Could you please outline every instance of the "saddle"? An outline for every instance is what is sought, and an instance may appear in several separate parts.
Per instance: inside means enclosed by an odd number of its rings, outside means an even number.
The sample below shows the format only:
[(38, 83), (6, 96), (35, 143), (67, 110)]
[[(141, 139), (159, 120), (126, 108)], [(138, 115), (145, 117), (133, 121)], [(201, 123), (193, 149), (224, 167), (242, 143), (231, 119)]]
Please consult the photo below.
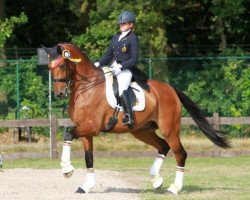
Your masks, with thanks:
[[(103, 131), (104, 132), (106, 132), (112, 130), (117, 123), (118, 121), (117, 117), (119, 113), (119, 112), (123, 111), (121, 106), (117, 106), (118, 104), (121, 105), (118, 88), (118, 83), (116, 77), (116, 76), (111, 75), (109, 67), (103, 67), (102, 70), (104, 71), (106, 82), (106, 98), (109, 104), (114, 110), (113, 114), (108, 123)], [(132, 81), (128, 89), (130, 101), (133, 108), (133, 111), (143, 111), (145, 108), (145, 95), (143, 89), (148, 91), (147, 87), (143, 87), (143, 88), (136, 82)], [(143, 85), (148, 86), (146, 82), (140, 85)]]

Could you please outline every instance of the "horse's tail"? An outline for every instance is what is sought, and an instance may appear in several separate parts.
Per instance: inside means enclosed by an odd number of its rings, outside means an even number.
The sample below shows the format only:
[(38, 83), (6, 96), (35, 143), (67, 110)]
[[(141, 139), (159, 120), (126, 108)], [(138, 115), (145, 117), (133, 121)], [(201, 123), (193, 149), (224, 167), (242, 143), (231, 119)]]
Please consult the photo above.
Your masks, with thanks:
[(198, 107), (193, 101), (182, 92), (174, 88), (181, 102), (186, 109), (190, 114), (191, 116), (198, 126), (207, 137), (215, 144), (220, 147), (225, 148), (229, 148), (231, 147), (230, 143), (226, 137), (221, 134), (224, 132), (215, 129), (211, 126)]

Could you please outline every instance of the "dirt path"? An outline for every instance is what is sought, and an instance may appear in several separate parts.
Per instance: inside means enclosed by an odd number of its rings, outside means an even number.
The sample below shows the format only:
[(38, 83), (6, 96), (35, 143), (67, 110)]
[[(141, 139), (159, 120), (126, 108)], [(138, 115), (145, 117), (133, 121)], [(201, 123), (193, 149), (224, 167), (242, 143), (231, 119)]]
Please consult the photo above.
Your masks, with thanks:
[(96, 185), (92, 192), (88, 194), (76, 194), (75, 191), (83, 182), (85, 177), (85, 170), (81, 169), (76, 169), (72, 177), (68, 179), (64, 178), (60, 170), (56, 169), (52, 170), (21, 169), (20, 169), (11, 169), (0, 172), (0, 200), (7, 200), (13, 199), (18, 200), (65, 200), (63, 199), (81, 200), (85, 199), (90, 200), (109, 200), (113, 199), (118, 200), (140, 200), (139, 196), (140, 190), (138, 180), (136, 184), (136, 178), (127, 178), (132, 176), (125, 173), (109, 171), (107, 170), (100, 170), (96, 171)]

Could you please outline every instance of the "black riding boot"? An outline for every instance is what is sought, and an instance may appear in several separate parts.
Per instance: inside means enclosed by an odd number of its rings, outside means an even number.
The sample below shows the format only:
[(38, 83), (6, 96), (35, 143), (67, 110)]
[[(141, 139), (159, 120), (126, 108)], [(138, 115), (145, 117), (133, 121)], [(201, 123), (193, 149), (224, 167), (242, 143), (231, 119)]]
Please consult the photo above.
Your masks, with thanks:
[(130, 129), (133, 129), (134, 127), (134, 114), (132, 110), (132, 106), (130, 101), (129, 94), (127, 90), (125, 90), (122, 95), (121, 98), (121, 102), (125, 116), (122, 120), (123, 124), (123, 125), (127, 125)]

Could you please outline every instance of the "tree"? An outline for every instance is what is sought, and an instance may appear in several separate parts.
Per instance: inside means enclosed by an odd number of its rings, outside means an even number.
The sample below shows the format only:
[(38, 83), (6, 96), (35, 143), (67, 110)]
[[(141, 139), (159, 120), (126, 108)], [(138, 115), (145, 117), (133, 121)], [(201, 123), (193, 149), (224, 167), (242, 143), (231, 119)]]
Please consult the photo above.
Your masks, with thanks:
[(0, 0), (0, 20), (3, 20), (5, 17), (5, 0)]
[(19, 17), (17, 17), (13, 16), (8, 19), (8, 18), (3, 21), (0, 21), (0, 48), (3, 48), (5, 44), (7, 39), (11, 37), (13, 33), (14, 27), (17, 25), (26, 23), (28, 19), (27, 20), (27, 16), (23, 13), (21, 13)]
[(161, 2), (160, 4), (154, 1), (146, 1), (138, 0), (135, 5), (132, 1), (127, 1), (125, 5), (123, 2), (116, 0), (114, 1), (108, 0), (104, 1), (84, 1), (83, 3), (84, 5), (88, 4), (91, 9), (85, 10), (88, 13), (90, 21), (90, 26), (85, 30), (87, 31), (73, 37), (73, 42), (85, 49), (92, 58), (98, 58), (104, 53), (106, 49), (109, 44), (111, 38), (115, 33), (119, 31), (117, 21), (119, 14), (124, 10), (130, 10), (136, 14), (136, 26), (135, 31), (139, 38), (140, 45), (141, 47), (140, 52), (144, 57), (149, 56), (156, 56), (166, 55), (167, 43), (165, 32), (165, 28), (164, 23), (165, 17), (163, 12), (164, 8), (168, 5), (167, 1)]
[[(47, 93), (48, 87), (46, 86), (46, 82), (44, 83), (42, 78), (41, 69), (39, 73), (41, 74), (37, 74), (35, 58), (33, 61), (25, 62), (21, 61), (17, 63), (15, 62), (9, 63), (8, 67), (0, 68), (1, 79), (0, 82), (0, 91), (5, 91), (7, 95), (7, 99), (5, 107), (9, 109), (7, 113), (2, 113), (1, 116), (2, 118), (6, 117), (10, 119), (15, 118), (15, 112), (17, 108), (16, 103), (17, 98), (16, 95), (16, 85), (14, 80), (16, 80), (16, 65), (19, 64), (19, 80), (20, 102), (20, 106), (26, 106), (32, 109), (29, 111), (34, 113), (28, 113), (34, 117), (47, 117), (47, 109), (43, 108), (48, 108), (47, 101)], [(47, 75), (47, 68), (42, 67), (44, 68), (44, 71)]]
[(56, 0), (36, 1), (24, 0), (20, 1), (12, 0), (7, 0), (6, 3), (6, 13), (7, 17), (17, 15), (24, 10), (29, 20), (24, 26), (20, 27), (16, 27), (14, 31), (14, 37), (10, 38), (7, 42), (7, 47), (11, 46), (26, 47), (24, 48), (31, 47), (36, 48), (43, 44), (49, 46), (53, 46), (59, 42), (70, 41), (72, 35), (77, 34), (79, 30), (78, 25), (78, 18), (72, 10), (70, 10), (71, 1), (67, 0)]
[[(6, 40), (12, 36), (13, 30), (16, 25), (22, 24), (26, 22), (27, 20), (27, 18), (25, 14), (23, 13), (21, 13), (19, 17), (14, 17), (14, 16), (9, 19), (5, 19), (3, 22), (0, 18), (0, 68), (3, 68), (5, 65), (6, 64), (2, 61), (1, 60), (6, 58), (5, 56), (3, 47), (4, 47)], [(6, 92), (4, 88), (0, 88), (0, 103), (1, 107), (0, 112), (1, 113), (5, 115), (7, 114), (7, 106), (3, 106), (7, 104), (7, 97)]]
[[(212, 15), (210, 18), (211, 23), (210, 26), (211, 33), (210, 31), (209, 39), (214, 41), (218, 41), (218, 37), (219, 35), (220, 47), (223, 52), (227, 47), (228, 39), (229, 39), (236, 34), (238, 37), (244, 33), (243, 24), (246, 23), (245, 19), (241, 16), (245, 13), (246, 9), (244, 6), (244, 0), (212, 0), (211, 5), (208, 9), (209, 11)], [(206, 4), (209, 0), (203, 0)]]

